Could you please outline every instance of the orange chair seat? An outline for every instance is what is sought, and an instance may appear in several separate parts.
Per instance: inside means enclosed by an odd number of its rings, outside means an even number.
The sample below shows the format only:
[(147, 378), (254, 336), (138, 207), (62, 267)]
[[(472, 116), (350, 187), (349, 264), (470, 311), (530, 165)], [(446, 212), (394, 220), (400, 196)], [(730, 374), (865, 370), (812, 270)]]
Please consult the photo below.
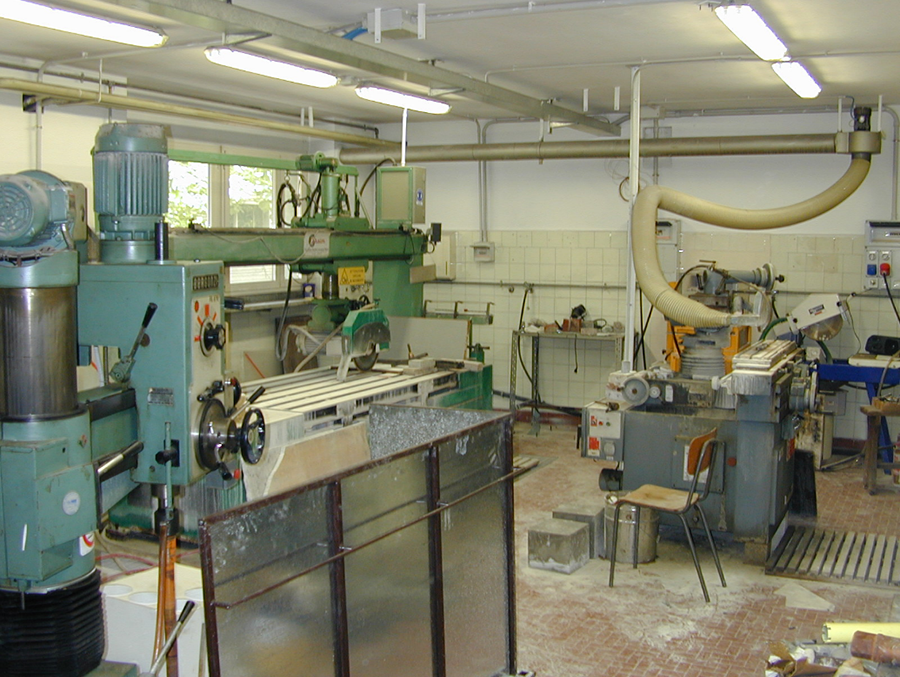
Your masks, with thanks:
[[(623, 502), (664, 511), (678, 513), (684, 511), (687, 504), (688, 491), (672, 489), (649, 484), (644, 485), (622, 497)], [(700, 494), (694, 493), (690, 505), (694, 504), (700, 499)]]

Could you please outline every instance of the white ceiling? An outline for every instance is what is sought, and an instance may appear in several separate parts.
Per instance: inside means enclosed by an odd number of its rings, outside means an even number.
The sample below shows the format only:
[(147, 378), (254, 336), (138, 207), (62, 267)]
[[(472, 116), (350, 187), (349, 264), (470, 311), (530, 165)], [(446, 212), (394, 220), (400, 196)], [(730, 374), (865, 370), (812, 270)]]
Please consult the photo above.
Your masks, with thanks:
[[(620, 87), (623, 113), (629, 105), (631, 67), (641, 65), (643, 103), (681, 111), (729, 109), (835, 106), (839, 96), (852, 96), (859, 103), (874, 104), (882, 94), (886, 104), (900, 104), (900, 2), (896, 0), (750, 0), (753, 5), (824, 88), (818, 100), (800, 100), (715, 18), (707, 3), (694, 0), (609, 0), (600, 3), (536, 1), (534, 13), (525, 12), (528, 1), (473, 4), (470, 0), (432, 0), (426, 3), (427, 39), (390, 40), (375, 46), (372, 34), (360, 35), (354, 42), (401, 55), (541, 100), (581, 112), (583, 89), (589, 89), (589, 115), (617, 119), (621, 114), (613, 111), (614, 89)], [(148, 89), (292, 114), (311, 106), (318, 117), (374, 124), (399, 120), (398, 110), (360, 100), (347, 85), (328, 90), (316, 90), (240, 73), (208, 63), (201, 47), (221, 40), (223, 34), (201, 20), (172, 20), (171, 0), (62, 0), (54, 4), (160, 27), (169, 35), (168, 47), (115, 56), (123, 47), (0, 19), (0, 63), (9, 63), (12, 56), (51, 62), (91, 55), (70, 64), (96, 72), (103, 53), (103, 72), (127, 77), (135, 95), (148, 96)], [(251, 10), (324, 32), (355, 25), (374, 7), (376, 0), (234, 0), (233, 7)], [(347, 66), (292, 54), (294, 61), (320, 64), (350, 83), (369, 80), (422, 93), (428, 89)], [(466, 93), (446, 95), (455, 116), (486, 118), (515, 116), (522, 114), (468, 99)], [(475, 11), (471, 17), (440, 21), (436, 14), (483, 8), (508, 9), (507, 16), (489, 16)], [(290, 55), (269, 38), (252, 42), (255, 51)], [(401, 0), (381, 5), (416, 11), (416, 3)], [(186, 0), (179, 4), (187, 10), (203, 9), (205, 3)]]

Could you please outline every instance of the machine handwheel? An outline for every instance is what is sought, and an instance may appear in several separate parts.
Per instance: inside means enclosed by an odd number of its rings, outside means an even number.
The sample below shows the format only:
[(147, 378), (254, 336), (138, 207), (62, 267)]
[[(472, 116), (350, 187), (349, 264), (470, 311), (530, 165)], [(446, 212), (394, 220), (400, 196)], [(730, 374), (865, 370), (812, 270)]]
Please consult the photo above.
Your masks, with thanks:
[(205, 402), (201, 412), (197, 443), (197, 455), (201, 466), (208, 470), (216, 470), (224, 459), (223, 456), (228, 453), (232, 438), (234, 425), (228, 418), (224, 404), (218, 399), (211, 397)]
[(240, 433), (240, 444), (241, 454), (245, 462), (252, 465), (257, 464), (261, 459), (265, 446), (266, 428), (264, 416), (259, 408), (251, 408), (245, 415), (242, 422)]
[(372, 369), (377, 361), (378, 353), (373, 345), (369, 352), (365, 355), (354, 357), (353, 361), (356, 367), (361, 371), (368, 371)]

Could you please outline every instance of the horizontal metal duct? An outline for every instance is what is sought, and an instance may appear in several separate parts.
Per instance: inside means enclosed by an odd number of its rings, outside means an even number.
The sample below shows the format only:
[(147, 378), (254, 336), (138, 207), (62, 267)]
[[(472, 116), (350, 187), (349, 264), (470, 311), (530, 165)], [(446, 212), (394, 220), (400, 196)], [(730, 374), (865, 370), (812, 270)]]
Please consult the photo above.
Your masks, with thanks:
[(189, 106), (155, 101), (85, 89), (57, 85), (12, 78), (0, 78), (0, 89), (10, 90), (50, 98), (93, 105), (98, 107), (166, 114), (229, 124), (233, 124), (318, 138), (355, 145), (373, 146), (390, 149), (400, 147), (397, 143), (359, 135), (319, 129), (295, 123), (282, 122), (249, 116), (222, 112)]
[(455, 97), (479, 101), (504, 110), (537, 119), (567, 122), (585, 132), (607, 136), (619, 136), (622, 132), (617, 126), (554, 103), (529, 96), (433, 65), (430, 61), (415, 59), (372, 46), (348, 40), (299, 24), (220, 0), (105, 0), (108, 3), (151, 14), (216, 33), (260, 33), (266, 36), (261, 43), (370, 73), (397, 81), (399, 88), (404, 83), (413, 83), (433, 89), (453, 89)]
[[(627, 158), (629, 154), (629, 140), (593, 141), (585, 141), (448, 145), (407, 147), (406, 162), (438, 162), (615, 158)], [(798, 135), (727, 137), (699, 137), (641, 140), (640, 151), (642, 157), (673, 157), (784, 154), (826, 154), (839, 152), (842, 134), (803, 134)], [(375, 164), (386, 159), (399, 160), (399, 150), (389, 151), (362, 149), (342, 149), (339, 160), (348, 164)]]

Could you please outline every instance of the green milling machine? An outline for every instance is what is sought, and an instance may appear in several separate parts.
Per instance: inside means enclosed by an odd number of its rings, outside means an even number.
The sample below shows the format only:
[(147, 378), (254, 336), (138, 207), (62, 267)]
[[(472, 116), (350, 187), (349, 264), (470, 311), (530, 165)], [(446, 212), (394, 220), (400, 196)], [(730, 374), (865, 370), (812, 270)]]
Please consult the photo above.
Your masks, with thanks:
[[(94, 150), (94, 185), (99, 241), (75, 241), (76, 224), (83, 225), (84, 188), (36, 170), (0, 177), (0, 543), (0, 675), (131, 675), (134, 665), (115, 672), (102, 659), (105, 646), (100, 577), (94, 550), (94, 534), (106, 513), (137, 487), (150, 487), (159, 508), (146, 519), (178, 532), (177, 498), (186, 488), (213, 478), (223, 490), (236, 485), (235, 473), (241, 462), (258, 463), (267, 443), (263, 411), (253, 406), (263, 388), (247, 396), (225, 366), (225, 265), (294, 261), (292, 272), (322, 272), (327, 293), (315, 303), (310, 321), (325, 330), (341, 327), (347, 354), (361, 370), (369, 367), (389, 339), (387, 315), (422, 316), (423, 283), (410, 281), (410, 269), (420, 266), (429, 238), (402, 217), (403, 205), (385, 204), (386, 218), (373, 229), (367, 220), (344, 210), (341, 180), (357, 171), (320, 154), (298, 158), (295, 169), (320, 173), (320, 210), (296, 218), (289, 228), (270, 230), (169, 230), (163, 220), (168, 204), (168, 150), (165, 129), (157, 125), (109, 124), (100, 128)], [(377, 305), (360, 308), (337, 296), (337, 278), (343, 268), (365, 268), (371, 261)], [(120, 356), (111, 368), (101, 361), (104, 386), (78, 393), (76, 366), (89, 366), (103, 347)], [(461, 373), (482, 396), (467, 405), (490, 409), (490, 367), (478, 373)], [(384, 168), (394, 181), (408, 181), (417, 202), (413, 168)]]

